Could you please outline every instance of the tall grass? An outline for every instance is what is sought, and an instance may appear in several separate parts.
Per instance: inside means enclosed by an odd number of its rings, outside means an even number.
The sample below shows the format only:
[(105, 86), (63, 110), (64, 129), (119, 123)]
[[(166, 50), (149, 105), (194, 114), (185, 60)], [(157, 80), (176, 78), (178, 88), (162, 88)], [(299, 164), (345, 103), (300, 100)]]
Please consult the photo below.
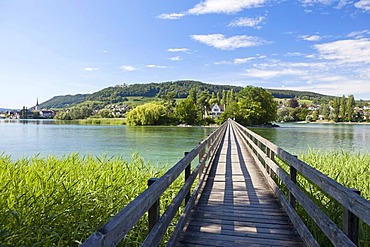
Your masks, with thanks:
[[(299, 158), (305, 162), (329, 177), (348, 188), (353, 188), (359, 190), (365, 199), (370, 200), (370, 154), (364, 154), (342, 151), (337, 151), (319, 152), (311, 150), (307, 153), (299, 154)], [(314, 185), (302, 176), (298, 176), (297, 181), (301, 189), (320, 207), (320, 209), (342, 229), (342, 225), (343, 208), (338, 202), (321, 191), (321, 189)], [(298, 206), (297, 211), (321, 246), (331, 246), (330, 242), (325, 235), (316, 224), (309, 216), (301, 206)], [(360, 229), (359, 246), (370, 246), (370, 227), (360, 220)], [(280, 160), (279, 165), (289, 174), (289, 167)], [(283, 191), (287, 195), (286, 187), (282, 186)]]
[[(132, 155), (132, 160), (128, 162), (120, 158), (85, 156), (81, 157), (75, 153), (61, 158), (52, 156), (45, 158), (36, 157), (20, 159), (13, 162), (10, 157), (5, 155), (0, 155), (0, 244), (12, 246), (77, 246), (104, 223), (147, 188), (147, 180), (152, 177), (159, 177), (164, 170), (148, 165), (137, 154)], [(147, 229), (145, 216), (126, 238), (124, 244), (134, 246), (144, 239)], [(177, 192), (177, 188), (173, 188), (163, 195), (165, 203)]]

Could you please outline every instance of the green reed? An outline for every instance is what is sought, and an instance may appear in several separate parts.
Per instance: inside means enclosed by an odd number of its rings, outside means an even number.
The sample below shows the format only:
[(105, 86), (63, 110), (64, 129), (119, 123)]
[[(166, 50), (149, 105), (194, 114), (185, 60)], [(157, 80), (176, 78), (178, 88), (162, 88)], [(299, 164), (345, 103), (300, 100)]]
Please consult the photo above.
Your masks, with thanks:
[[(353, 188), (359, 190), (365, 199), (370, 200), (370, 154), (364, 154), (342, 151), (335, 151), (323, 152), (310, 150), (308, 153), (300, 154), (299, 158), (308, 164), (339, 183), (349, 188)], [(343, 207), (334, 199), (322, 192), (320, 188), (313, 184), (302, 176), (297, 176), (297, 182), (299, 186), (320, 208), (327, 216), (342, 229), (342, 223)], [(297, 212), (301, 217), (321, 246), (331, 246), (330, 242), (321, 230), (300, 205), (298, 205)], [(370, 227), (360, 220), (359, 246), (370, 246)], [(277, 158), (279, 166), (289, 174), (289, 166)], [(285, 187), (281, 186), (284, 193), (287, 195), (288, 193)]]
[[(128, 162), (120, 158), (85, 156), (73, 154), (60, 158), (52, 156), (45, 158), (33, 157), (12, 161), (10, 157), (3, 154), (0, 158), (0, 243), (9, 246), (77, 246), (147, 188), (147, 180), (152, 177), (160, 177), (164, 172), (163, 168), (153, 167), (136, 154), (132, 154), (132, 160)], [(123, 245), (135, 246), (146, 238), (147, 231), (147, 223), (145, 215), (125, 239)], [(179, 179), (163, 196), (162, 211), (166, 205), (177, 192), (182, 180)]]

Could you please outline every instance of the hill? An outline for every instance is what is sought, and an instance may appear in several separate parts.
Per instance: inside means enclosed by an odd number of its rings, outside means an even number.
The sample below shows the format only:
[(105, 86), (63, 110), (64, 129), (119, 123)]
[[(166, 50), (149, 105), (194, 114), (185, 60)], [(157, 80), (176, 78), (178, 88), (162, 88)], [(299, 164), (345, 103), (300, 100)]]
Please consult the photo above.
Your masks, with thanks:
[[(90, 94), (80, 94), (74, 95), (56, 96), (49, 100), (40, 104), (40, 108), (65, 108), (77, 105), (84, 102), (97, 102), (101, 105), (113, 104), (118, 102), (127, 101), (127, 97), (135, 96), (140, 97), (161, 97), (170, 92), (174, 93), (176, 98), (186, 98), (191, 88), (195, 88), (201, 91), (208, 90), (211, 94), (214, 93), (221, 92), (224, 90), (228, 91), (232, 89), (236, 92), (239, 92), (244, 87), (225, 85), (208, 84), (197, 81), (183, 80), (182, 81), (142, 84), (118, 85), (111, 87), (105, 88), (97, 92)], [(266, 89), (266, 90), (270, 91), (275, 98), (295, 98), (311, 100), (330, 99), (334, 97), (311, 92), (305, 92), (290, 90)]]

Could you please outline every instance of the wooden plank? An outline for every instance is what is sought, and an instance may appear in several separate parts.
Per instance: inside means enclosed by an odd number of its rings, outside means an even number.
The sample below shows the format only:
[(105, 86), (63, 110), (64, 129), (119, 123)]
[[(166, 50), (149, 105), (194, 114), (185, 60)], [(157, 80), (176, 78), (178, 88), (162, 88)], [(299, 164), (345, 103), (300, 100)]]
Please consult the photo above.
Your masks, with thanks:
[(306, 178), (311, 181), (321, 189), (327, 194), (332, 197), (350, 211), (356, 215), (366, 223), (370, 226), (370, 214), (368, 213), (370, 210), (370, 201), (364, 198), (342, 185), (307, 164), (278, 146), (277, 146), (266, 139), (258, 135), (237, 123), (233, 123), (236, 125), (241, 129), (242, 129), (243, 133), (247, 133), (257, 139), (282, 159), (295, 168), (300, 173)]
[(210, 244), (213, 246), (269, 246), (273, 245), (292, 246), (304, 246), (302, 241), (293, 227), (292, 224), (263, 178), (258, 168), (250, 164), (254, 160), (242, 151), (241, 153), (239, 141), (231, 126), (228, 126), (225, 138), (220, 150), (221, 155), (218, 157), (218, 161), (210, 171), (208, 180), (201, 197), (193, 211), (188, 223), (187, 227), (180, 240), (177, 246), (206, 246)]

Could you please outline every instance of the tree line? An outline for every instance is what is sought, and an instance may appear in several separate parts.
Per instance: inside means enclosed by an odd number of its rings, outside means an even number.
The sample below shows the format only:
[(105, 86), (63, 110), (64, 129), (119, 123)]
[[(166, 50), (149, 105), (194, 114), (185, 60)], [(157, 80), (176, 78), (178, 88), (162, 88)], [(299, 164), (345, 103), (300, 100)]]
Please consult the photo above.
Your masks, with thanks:
[[(177, 102), (172, 91), (163, 96), (161, 102), (150, 102), (135, 108), (126, 114), (126, 125), (152, 125), (175, 124), (198, 125), (205, 125), (215, 123), (219, 124), (225, 121), (229, 118), (233, 118), (240, 123), (246, 125), (253, 125), (268, 124), (275, 120), (277, 105), (270, 93), (261, 88), (249, 86), (236, 93), (233, 89), (215, 93), (216, 92), (203, 91), (192, 88), (189, 92), (187, 98)], [(217, 118), (211, 118), (209, 114), (211, 107), (216, 104), (222, 106), (225, 111)]]

